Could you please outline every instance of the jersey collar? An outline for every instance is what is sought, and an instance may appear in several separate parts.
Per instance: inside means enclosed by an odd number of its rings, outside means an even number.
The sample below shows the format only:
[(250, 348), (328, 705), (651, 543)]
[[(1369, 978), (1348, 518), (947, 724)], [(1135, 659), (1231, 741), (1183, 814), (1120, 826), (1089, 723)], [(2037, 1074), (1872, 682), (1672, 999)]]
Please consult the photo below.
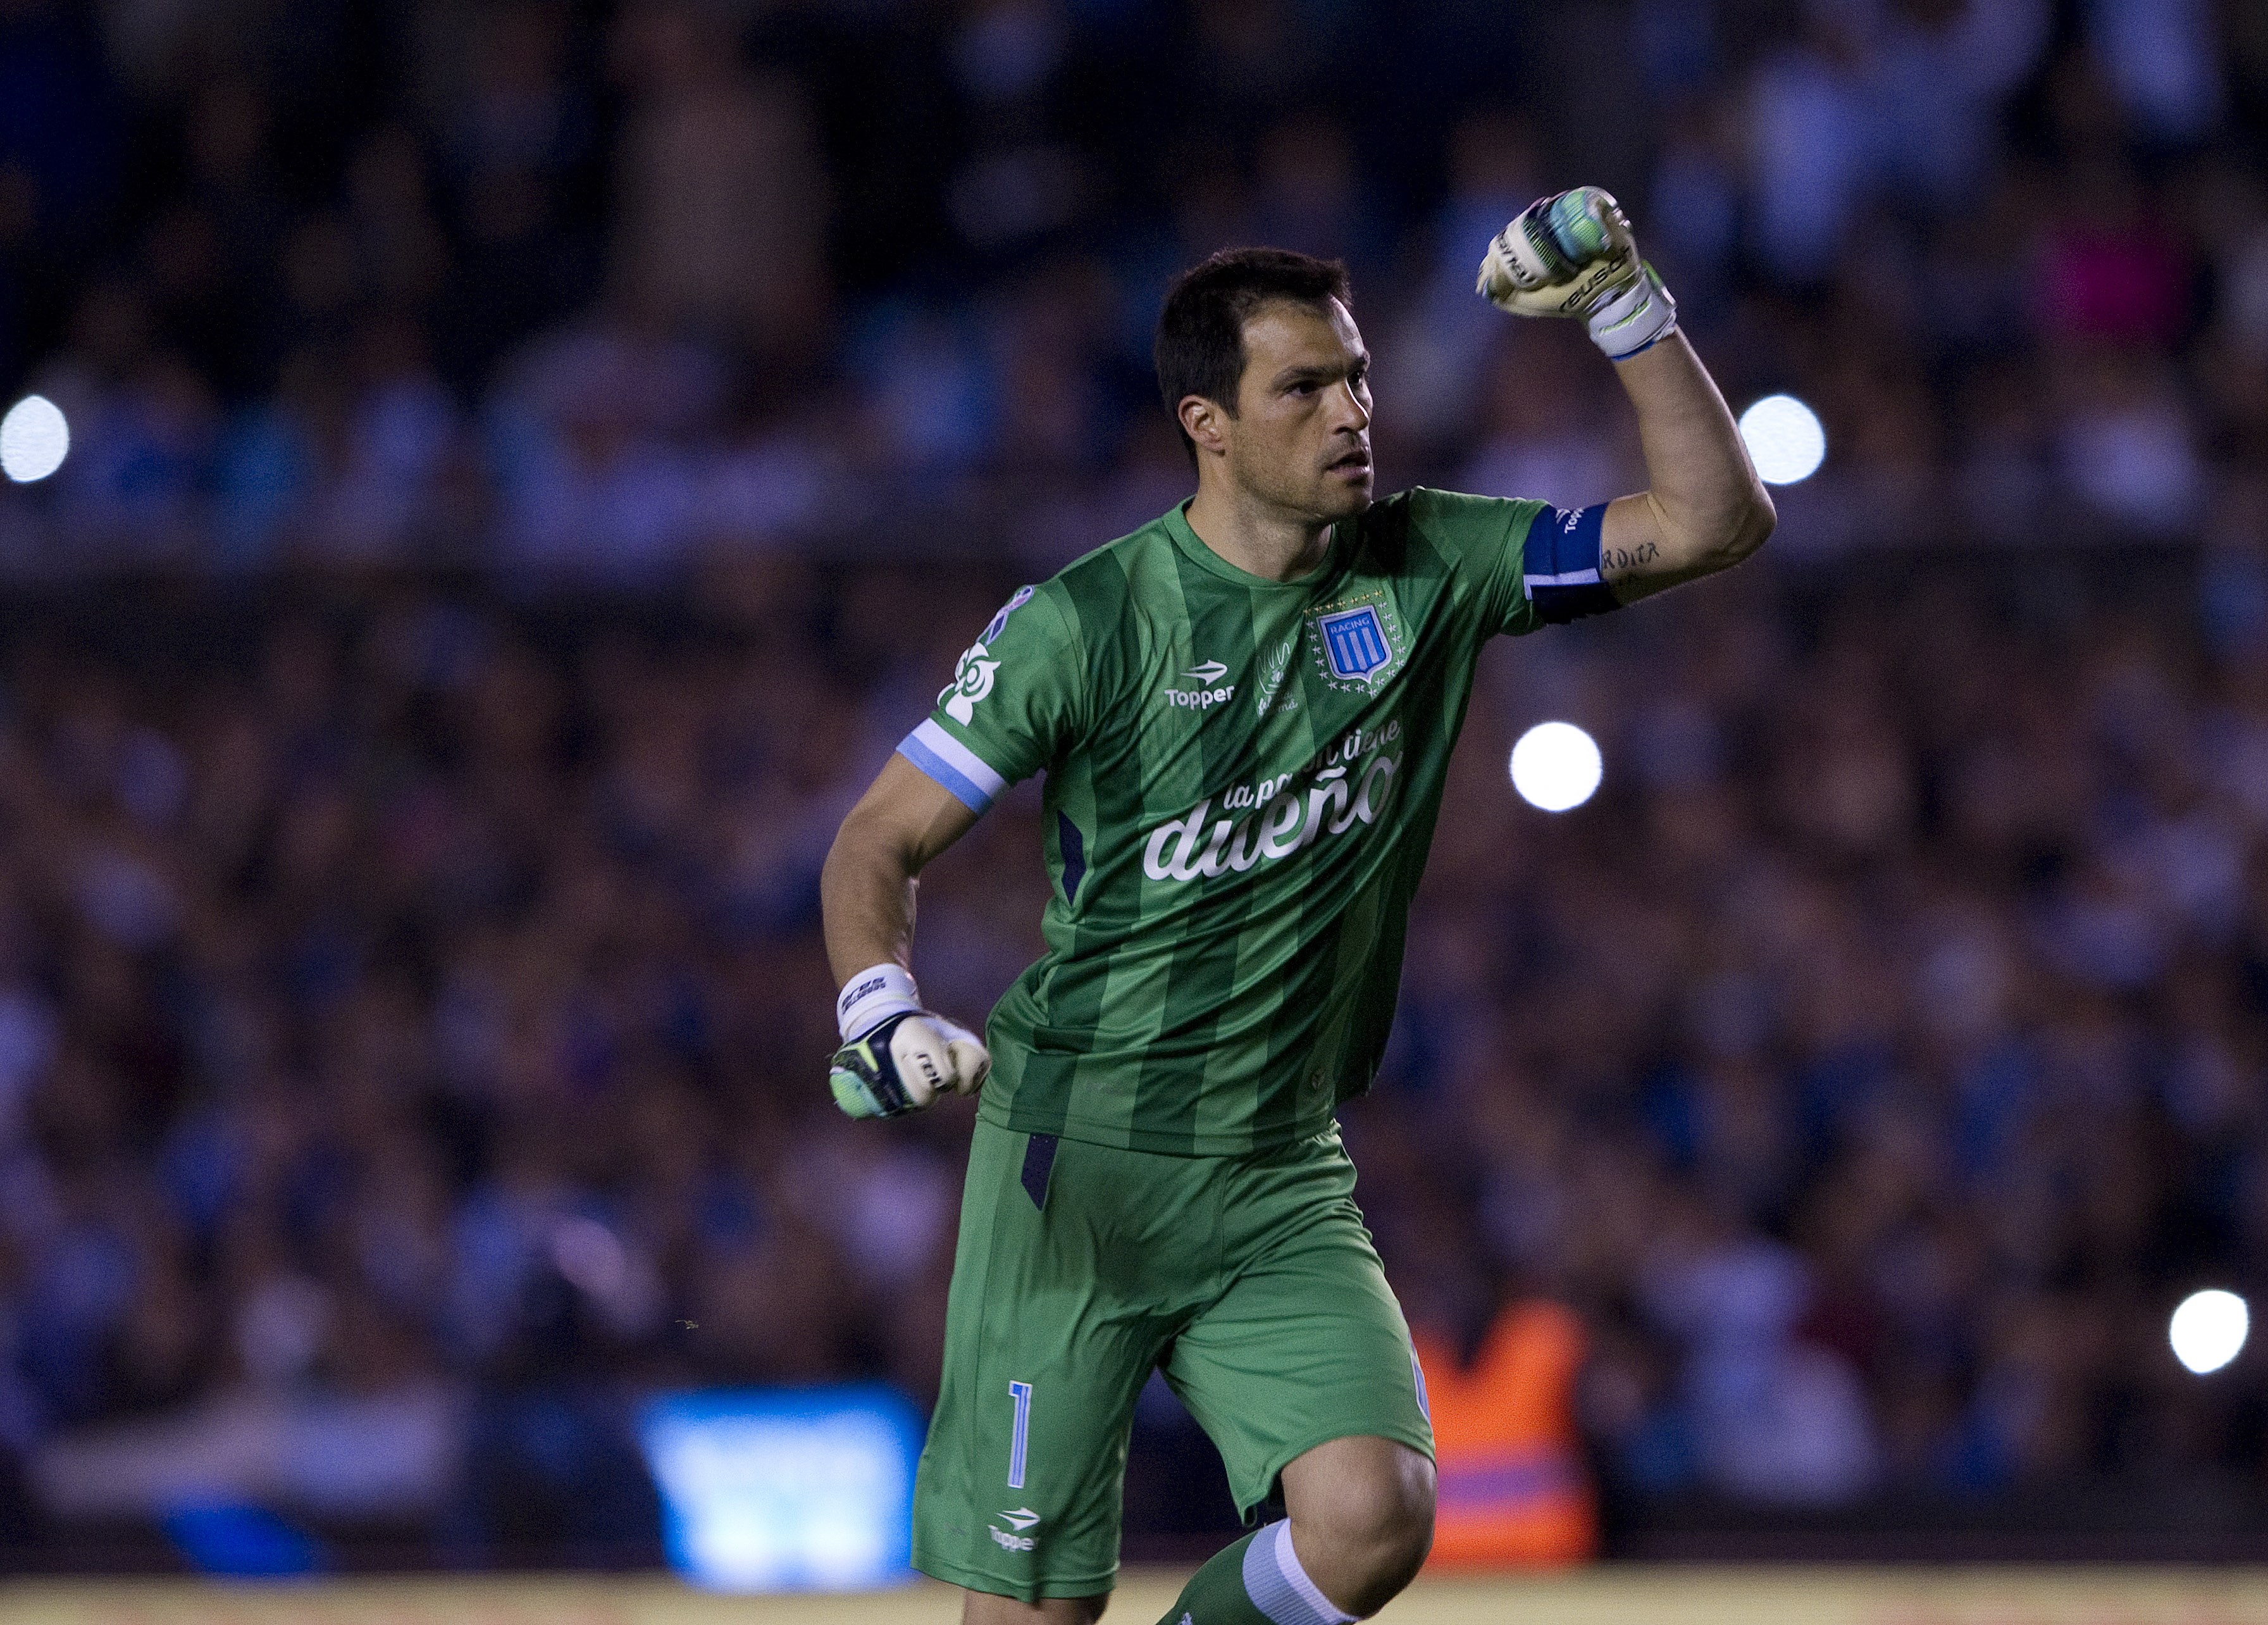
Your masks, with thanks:
[(1346, 522), (1335, 526), (1323, 559), (1314, 570), (1289, 580), (1278, 581), (1247, 572), (1227, 561), (1196, 536), (1187, 521), (1186, 509), (1191, 499), (1176, 505), (1164, 515), (1161, 521), (1178, 550), (1206, 572), (1248, 588), (1283, 593), (1309, 593), (1329, 575), (1340, 555)]

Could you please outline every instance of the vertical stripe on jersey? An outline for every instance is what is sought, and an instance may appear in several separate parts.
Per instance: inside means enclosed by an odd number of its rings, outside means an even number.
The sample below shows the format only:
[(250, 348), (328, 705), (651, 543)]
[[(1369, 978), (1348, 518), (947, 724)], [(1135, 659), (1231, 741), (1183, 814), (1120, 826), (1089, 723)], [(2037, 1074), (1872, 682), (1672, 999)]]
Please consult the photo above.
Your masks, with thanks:
[[(1157, 1045), (1145, 1064), (1136, 1089), (1135, 1114), (1146, 1134), (1196, 1142), (1198, 1108), (1213, 1069), (1212, 1032), (1235, 985), (1241, 955), (1238, 927), (1269, 888), (1264, 883), (1219, 886), (1201, 880), (1187, 883), (1203, 888), (1167, 965), (1157, 1034), (1173, 1034), (1172, 1045)], [(1253, 661), (1255, 607), (1251, 592), (1223, 591), (1198, 564), (1175, 554), (1182, 595), (1196, 659), (1221, 661), (1237, 672), (1249, 669)], [(1195, 769), (1196, 781), (1174, 801), (1193, 806), (1210, 793), (1226, 792), (1236, 772), (1251, 765), (1250, 700), (1242, 691), (1221, 714), (1193, 717), (1197, 750), (1177, 754)], [(1167, 1056), (1168, 1047), (1204, 1057), (1195, 1064)], [(1171, 730), (1160, 730), (1166, 743), (1174, 742)], [(1208, 810), (1209, 822), (1221, 816), (1218, 808)]]
[[(1252, 1105), (1251, 1133), (1256, 1141), (1287, 1129), (1299, 1121), (1307, 1078), (1315, 1067), (1328, 1064), (1329, 1057), (1313, 1044), (1312, 1012), (1336, 992), (1333, 974), (1343, 920), (1331, 920), (1335, 903), (1318, 885), (1302, 884), (1296, 905), (1299, 915), (1295, 929), (1312, 950), (1301, 958), (1296, 981), (1285, 979), (1275, 992), (1275, 1008), (1258, 1076), (1263, 1081)], [(1300, 686), (1302, 708), (1307, 718), (1311, 757), (1324, 742), (1314, 737), (1314, 721), (1327, 688), (1312, 659), (1301, 661)], [(1314, 861), (1315, 847), (1302, 854), (1303, 868)], [(1316, 1094), (1332, 1094), (1333, 1078)]]
[[(1350, 1015), (1334, 1031), (1327, 1061), (1334, 1069), (1330, 1104), (1366, 1087), (1388, 1043), (1404, 949), (1409, 910), (1430, 848), (1447, 772), (1424, 784), (1414, 772), (1407, 772), (1394, 816), (1397, 834), (1391, 867), (1338, 920), (1329, 997)], [(1471, 693), (1472, 666), (1479, 646), (1445, 639), (1433, 646), (1429, 659), (1413, 660), (1405, 676), (1400, 713), (1405, 718), (1404, 766), (1415, 763), (1422, 730), (1439, 730), (1443, 764), (1461, 731)], [(1446, 564), (1422, 533), (1408, 526), (1401, 531), (1399, 571), (1411, 579), (1445, 574)]]
[[(1314, 878), (1318, 855), (1313, 847), (1280, 862), (1249, 888), (1256, 898), (1239, 928), (1235, 996), (1248, 1002), (1256, 991), (1265, 1002), (1269, 1020), (1256, 1030), (1222, 1036), (1204, 1058), (1206, 1088), (1192, 1119), (1202, 1142), (1217, 1145), (1225, 1138), (1241, 1138), (1250, 1146), (1256, 1116), (1278, 1081), (1269, 1067), (1280, 1060), (1285, 993), (1278, 966), (1285, 959), (1285, 941), (1305, 944), (1305, 922), (1317, 909)], [(1291, 602), (1283, 595), (1254, 595), (1254, 644), (1263, 675), (1287, 639), (1292, 641), (1292, 660), (1270, 710), (1278, 720), (1275, 754), (1234, 765), (1228, 770), (1229, 779), (1250, 783), (1266, 770), (1283, 772), (1314, 760), (1318, 751), (1307, 646), (1309, 613), (1316, 595), (1311, 592)], [(1265, 809), (1255, 808), (1250, 816), (1259, 819)]]
[[(1052, 1023), (1035, 1034), (1014, 1093), (1018, 1120), (1047, 1124), (1044, 1133), (1061, 1131), (1085, 1058), (1094, 1051), (1112, 956), (1102, 949), (1122, 934), (1115, 929), (1071, 924), (1067, 953), (1053, 967), (1043, 993)], [(1090, 716), (1108, 716), (1123, 702), (1124, 672), (1134, 663), (1127, 646), (1133, 638), (1127, 579), (1119, 559), (1107, 553), (1096, 556), (1062, 576), (1083, 646), (1093, 661)], [(1126, 764), (1096, 754), (1120, 735), (1091, 726), (1091, 736), (1071, 753), (1071, 772), (1056, 805), (1084, 829), (1094, 845), (1139, 824), (1140, 781)], [(1126, 911), (1127, 899), (1101, 896), (1105, 884), (1100, 851), (1091, 851), (1082, 918), (1105, 917)]]

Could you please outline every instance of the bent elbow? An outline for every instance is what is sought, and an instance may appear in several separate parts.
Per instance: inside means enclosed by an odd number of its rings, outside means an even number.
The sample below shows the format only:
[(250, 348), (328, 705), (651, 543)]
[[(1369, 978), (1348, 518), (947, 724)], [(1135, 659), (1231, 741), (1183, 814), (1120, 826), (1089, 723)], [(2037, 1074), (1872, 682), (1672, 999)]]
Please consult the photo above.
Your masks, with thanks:
[(1778, 519), (1776, 504), (1764, 486), (1759, 481), (1752, 487), (1746, 521), (1742, 528), (1738, 556), (1744, 558), (1758, 550), (1776, 529)]
[(1725, 522), (1717, 550), (1718, 568), (1727, 568), (1742, 561), (1759, 550), (1776, 528), (1778, 517), (1776, 505), (1761, 482), (1755, 482), (1736, 511)]

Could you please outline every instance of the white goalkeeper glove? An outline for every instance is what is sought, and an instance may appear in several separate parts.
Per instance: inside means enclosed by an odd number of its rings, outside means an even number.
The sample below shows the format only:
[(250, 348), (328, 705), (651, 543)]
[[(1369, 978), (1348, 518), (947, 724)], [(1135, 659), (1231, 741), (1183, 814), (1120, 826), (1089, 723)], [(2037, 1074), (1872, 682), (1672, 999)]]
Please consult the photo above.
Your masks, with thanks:
[(1656, 273), (1638, 255), (1628, 222), (1613, 196), (1600, 188), (1582, 187), (1536, 200), (1493, 240), (1480, 268), (1477, 292), (1509, 313), (1528, 316), (1583, 319), (1594, 341), (1613, 361), (1636, 355), (1675, 329), (1675, 305)]
[(980, 1038), (966, 1030), (922, 1008), (912, 977), (898, 964), (885, 963), (853, 977), (837, 999), (838, 1030), (844, 1041), (830, 1062), (829, 1086), (838, 1106), (852, 1118), (890, 1117), (924, 1108), (944, 1093), (976, 1093), (989, 1073), (991, 1057)]

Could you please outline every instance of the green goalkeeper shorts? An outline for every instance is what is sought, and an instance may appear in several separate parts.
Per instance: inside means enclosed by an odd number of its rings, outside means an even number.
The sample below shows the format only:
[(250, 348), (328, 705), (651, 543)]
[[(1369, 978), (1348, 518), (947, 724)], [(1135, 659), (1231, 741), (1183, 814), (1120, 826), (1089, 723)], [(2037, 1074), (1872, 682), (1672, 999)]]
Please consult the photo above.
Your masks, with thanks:
[(1282, 1149), (1241, 1158), (1186, 1158), (1026, 1134), (979, 1120), (974, 1134), (950, 1295), (942, 1390), (918, 1470), (913, 1561), (924, 1573), (965, 1588), (1031, 1601), (1109, 1592), (1117, 1568), (1124, 1461), (1134, 1403), (1153, 1367), (1160, 1370), (1222, 1452), (1234, 1498), (1247, 1516), (1274, 1494), (1283, 1468), (1307, 1450), (1342, 1436), (1381, 1435), (1432, 1456), (1432, 1437), (1408, 1330), (1352, 1197), (1355, 1175), (1336, 1127)]

